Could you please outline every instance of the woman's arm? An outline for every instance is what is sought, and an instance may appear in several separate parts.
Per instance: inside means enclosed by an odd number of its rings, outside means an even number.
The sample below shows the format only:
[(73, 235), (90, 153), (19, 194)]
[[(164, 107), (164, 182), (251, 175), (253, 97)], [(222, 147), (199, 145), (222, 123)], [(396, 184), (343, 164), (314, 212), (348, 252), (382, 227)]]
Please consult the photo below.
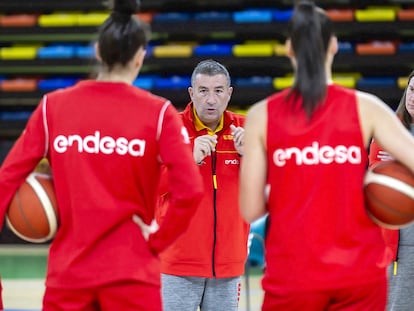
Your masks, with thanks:
[(391, 156), (408, 167), (414, 172), (414, 158), (412, 155), (414, 151), (414, 139), (391, 109), (382, 101), (377, 96), (362, 92), (357, 92), (358, 104), (360, 120), (362, 128), (364, 143), (368, 146), (371, 141), (372, 136), (376, 143)]
[(267, 212), (266, 207), (266, 199), (265, 192), (267, 176), (266, 134), (267, 126), (267, 105), (266, 101), (262, 101), (252, 106), (249, 110), (245, 121), (244, 144), (244, 153), (241, 164), (240, 187), (240, 204), (241, 212), (245, 220), (250, 223), (264, 215)]

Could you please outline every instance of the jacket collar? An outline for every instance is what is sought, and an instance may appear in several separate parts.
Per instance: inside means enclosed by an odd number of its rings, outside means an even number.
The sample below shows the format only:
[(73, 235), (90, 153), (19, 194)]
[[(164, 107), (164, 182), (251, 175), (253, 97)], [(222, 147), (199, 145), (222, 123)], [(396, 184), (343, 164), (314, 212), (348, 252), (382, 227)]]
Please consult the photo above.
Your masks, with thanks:
[(191, 120), (193, 124), (196, 131), (201, 131), (206, 130), (209, 135), (213, 135), (219, 132), (224, 128), (226, 114), (226, 110), (223, 114), (217, 127), (215, 131), (213, 131), (205, 125), (203, 123), (199, 118), (196, 113), (194, 106), (192, 102), (190, 102), (187, 106), (183, 112), (183, 113), (187, 118)]

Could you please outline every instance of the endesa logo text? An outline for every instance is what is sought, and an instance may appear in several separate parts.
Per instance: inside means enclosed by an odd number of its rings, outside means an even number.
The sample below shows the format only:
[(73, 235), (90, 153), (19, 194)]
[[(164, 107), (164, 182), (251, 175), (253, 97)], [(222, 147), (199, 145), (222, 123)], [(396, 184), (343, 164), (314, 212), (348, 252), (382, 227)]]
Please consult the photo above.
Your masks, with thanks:
[(226, 159), (225, 162), (226, 165), (239, 165), (240, 163), (241, 162), (237, 159)]
[(89, 135), (82, 137), (76, 134), (66, 136), (64, 135), (58, 135), (53, 142), (53, 147), (56, 152), (61, 153), (65, 153), (70, 148), (76, 148), (79, 153), (99, 154), (100, 153), (109, 155), (114, 153), (120, 155), (130, 155), (136, 157), (144, 156), (146, 140), (136, 139), (127, 140), (129, 139), (122, 137), (114, 138), (110, 136), (101, 136), (100, 131), (95, 131), (94, 135)]
[(276, 149), (273, 154), (273, 161), (276, 166), (282, 167), (289, 161), (295, 161), (296, 165), (307, 165), (328, 164), (335, 163), (342, 164), (347, 162), (353, 164), (357, 164), (361, 163), (361, 149), (357, 146), (349, 146), (339, 145), (334, 147), (328, 145), (320, 146), (318, 142), (313, 142), (311, 146), (307, 146), (302, 149), (296, 147), (292, 147), (284, 149)]

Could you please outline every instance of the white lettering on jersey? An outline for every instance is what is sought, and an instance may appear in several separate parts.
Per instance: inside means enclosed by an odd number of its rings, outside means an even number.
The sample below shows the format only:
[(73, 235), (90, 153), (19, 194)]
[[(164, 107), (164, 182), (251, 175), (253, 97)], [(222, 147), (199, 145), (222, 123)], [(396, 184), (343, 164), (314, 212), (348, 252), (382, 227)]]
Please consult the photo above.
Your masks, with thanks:
[(273, 161), (275, 165), (281, 167), (285, 165), (288, 160), (295, 160), (296, 165), (306, 165), (329, 164), (334, 162), (340, 164), (346, 163), (357, 164), (361, 163), (361, 148), (357, 146), (349, 146), (339, 145), (334, 147), (326, 145), (320, 147), (318, 142), (313, 142), (311, 146), (307, 146), (302, 149), (296, 147), (292, 147), (284, 149), (276, 149), (273, 154)]
[(240, 163), (238, 159), (226, 159), (225, 162), (226, 165), (239, 165)]
[(136, 139), (129, 140), (124, 137), (115, 138), (108, 136), (101, 137), (100, 131), (95, 131), (94, 135), (88, 135), (83, 138), (76, 134), (66, 136), (62, 135), (58, 135), (53, 142), (53, 147), (56, 152), (60, 153), (64, 153), (71, 147), (75, 147), (79, 153), (84, 153), (97, 154), (101, 153), (109, 155), (115, 153), (119, 155), (126, 155), (128, 154), (135, 157), (144, 156), (146, 140)]
[(189, 135), (187, 130), (183, 125), (181, 129), (181, 134), (183, 137), (184, 143), (186, 144), (190, 144), (190, 140)]

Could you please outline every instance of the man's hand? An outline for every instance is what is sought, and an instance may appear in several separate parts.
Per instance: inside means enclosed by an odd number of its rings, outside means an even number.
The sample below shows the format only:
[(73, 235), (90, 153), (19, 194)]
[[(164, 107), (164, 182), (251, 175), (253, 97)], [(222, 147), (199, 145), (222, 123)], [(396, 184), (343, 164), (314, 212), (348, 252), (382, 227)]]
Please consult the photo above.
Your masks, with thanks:
[(237, 127), (233, 125), (230, 126), (230, 127), (232, 131), (233, 138), (235, 147), (238, 153), (238, 154), (242, 156), (244, 151), (244, 129), (241, 127)]
[(194, 144), (193, 155), (194, 159), (197, 164), (200, 164), (205, 157), (211, 155), (212, 152), (215, 151), (215, 147), (217, 143), (217, 135), (203, 135), (196, 138), (195, 137)]
[(140, 228), (142, 232), (143, 236), (146, 241), (148, 241), (149, 237), (149, 235), (156, 232), (159, 228), (158, 224), (156, 223), (155, 218), (152, 222), (151, 225), (149, 225), (145, 224), (141, 218), (137, 215), (133, 215), (132, 219)]

